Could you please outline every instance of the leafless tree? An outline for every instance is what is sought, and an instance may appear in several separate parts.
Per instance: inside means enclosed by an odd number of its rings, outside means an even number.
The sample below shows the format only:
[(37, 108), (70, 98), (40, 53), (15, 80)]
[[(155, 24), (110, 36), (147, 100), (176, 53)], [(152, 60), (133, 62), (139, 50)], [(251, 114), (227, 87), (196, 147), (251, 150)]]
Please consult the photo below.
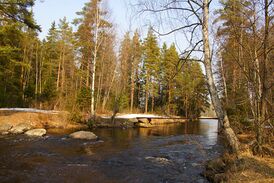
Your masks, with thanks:
[[(211, 100), (213, 105), (221, 127), (224, 134), (232, 151), (237, 153), (239, 149), (239, 142), (234, 132), (230, 126), (228, 116), (221, 103), (214, 80), (212, 68), (212, 57), (209, 32), (209, 8), (212, 1), (206, 0), (154, 0), (150, 1), (146, 0), (138, 0), (135, 4), (138, 9), (140, 14), (145, 14), (151, 16), (152, 20), (156, 20), (158, 26), (153, 26), (155, 32), (162, 36), (177, 33), (182, 33), (188, 42), (188, 46), (182, 54), (182, 58), (180, 62), (187, 60), (194, 55), (201, 57), (197, 60), (202, 62), (204, 66)], [(183, 65), (184, 64), (177, 64), (183, 66)]]

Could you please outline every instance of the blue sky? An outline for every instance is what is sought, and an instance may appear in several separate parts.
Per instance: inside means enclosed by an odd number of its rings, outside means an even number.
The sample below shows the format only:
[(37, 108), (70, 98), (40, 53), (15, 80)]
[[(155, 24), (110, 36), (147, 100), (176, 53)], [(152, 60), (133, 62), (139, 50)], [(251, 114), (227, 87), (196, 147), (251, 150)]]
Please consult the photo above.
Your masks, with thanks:
[[(37, 0), (35, 5), (33, 9), (36, 21), (42, 28), (42, 32), (39, 37), (41, 38), (45, 38), (52, 22), (54, 21), (58, 22), (59, 20), (60, 19), (66, 16), (69, 22), (70, 20), (70, 23), (73, 19), (77, 17), (76, 12), (80, 11), (83, 7), (85, 3), (89, 1), (90, 0), (42, 0), (44, 1)], [(111, 19), (113, 20), (116, 25), (117, 32), (122, 35), (123, 34), (129, 29), (127, 17), (129, 17), (128, 14), (126, 1), (122, 0), (108, 0), (108, 8), (112, 14)]]
[[(70, 22), (77, 17), (76, 12), (81, 11), (85, 3), (90, 0), (36, 0), (36, 3), (33, 9), (36, 21), (42, 28), (42, 33), (38, 36), (42, 39), (45, 38), (47, 34), (52, 22), (55, 21), (57, 22), (65, 16)], [(131, 10), (131, 6), (127, 3), (134, 1), (132, 0), (105, 0), (108, 9), (111, 13), (111, 19), (115, 26), (117, 32), (117, 36), (118, 40), (121, 39), (126, 31), (134, 31), (137, 27), (143, 38), (147, 32), (146, 18), (142, 17), (136, 18), (132, 18), (134, 14)], [(183, 50), (187, 43), (182, 33), (178, 33), (163, 37), (160, 37), (159, 41), (161, 45), (165, 41), (169, 45), (173, 42), (175, 42), (179, 52)], [(218, 0), (214, 1), (213, 7), (216, 7)]]
[[(76, 12), (81, 11), (85, 3), (90, 0), (37, 0), (35, 5), (33, 9), (35, 18), (37, 22), (42, 28), (42, 33), (38, 36), (42, 39), (45, 38), (51, 25), (53, 21), (57, 22), (65, 16), (70, 22), (77, 17)], [(128, 31), (134, 32), (137, 27), (140, 34), (141, 32), (141, 36), (145, 36), (147, 32), (147, 28), (146, 24), (142, 18), (132, 18), (134, 14), (131, 10), (131, 6), (128, 5), (131, 0), (105, 0), (108, 9), (111, 13), (111, 20), (114, 22), (117, 33), (118, 39), (120, 38)], [(174, 37), (173, 35), (161, 39), (171, 43)]]

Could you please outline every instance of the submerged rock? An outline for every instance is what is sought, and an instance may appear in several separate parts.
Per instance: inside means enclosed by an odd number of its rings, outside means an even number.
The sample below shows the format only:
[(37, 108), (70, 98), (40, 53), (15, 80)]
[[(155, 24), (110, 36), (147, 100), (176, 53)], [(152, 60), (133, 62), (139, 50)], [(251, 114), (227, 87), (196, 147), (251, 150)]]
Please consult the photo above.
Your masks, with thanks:
[(46, 134), (46, 130), (44, 129), (34, 129), (30, 130), (24, 133), (27, 135), (30, 136), (35, 136), (40, 137), (45, 135)]
[(94, 133), (87, 131), (77, 131), (79, 132), (75, 132), (69, 135), (71, 138), (78, 139), (94, 140), (96, 140), (98, 138)]
[(13, 126), (11, 124), (3, 123), (5, 124), (0, 124), (0, 134), (4, 134), (3, 135), (10, 133), (8, 132)]
[(170, 160), (164, 157), (152, 157), (148, 156), (150, 157), (145, 157), (145, 159), (150, 161), (154, 163), (161, 164), (169, 164), (170, 162)]
[(25, 123), (21, 123), (13, 127), (10, 131), (11, 133), (16, 134), (24, 133), (24, 132), (29, 130), (33, 128), (30, 124)]

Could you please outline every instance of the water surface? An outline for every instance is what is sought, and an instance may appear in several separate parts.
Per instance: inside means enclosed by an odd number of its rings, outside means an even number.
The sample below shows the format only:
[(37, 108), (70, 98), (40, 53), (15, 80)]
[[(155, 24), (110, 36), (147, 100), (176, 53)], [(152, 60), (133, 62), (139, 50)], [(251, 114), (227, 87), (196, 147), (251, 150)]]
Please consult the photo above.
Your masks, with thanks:
[(0, 182), (58, 182), (123, 183), (154, 183), (197, 182), (208, 182), (200, 175), (204, 168), (204, 163), (208, 160), (220, 155), (222, 148), (220, 140), (217, 135), (217, 120), (199, 120), (201, 121), (175, 125), (171, 125), (148, 129), (94, 129), (93, 132), (101, 138), (97, 142), (70, 139), (66, 134), (60, 133), (50, 133), (46, 137), (38, 138), (30, 138), (23, 135), (15, 136), (0, 136)]

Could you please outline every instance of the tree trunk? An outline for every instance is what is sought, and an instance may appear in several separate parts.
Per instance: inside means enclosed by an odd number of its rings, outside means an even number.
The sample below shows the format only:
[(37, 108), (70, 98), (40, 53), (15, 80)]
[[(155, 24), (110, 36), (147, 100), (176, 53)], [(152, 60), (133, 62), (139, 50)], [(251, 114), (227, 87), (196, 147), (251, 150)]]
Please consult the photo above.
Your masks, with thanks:
[[(99, 103), (100, 105), (101, 97), (102, 83), (103, 73), (102, 70), (99, 76), (98, 83), (97, 91), (96, 102), (97, 100), (95, 108), (98, 108)], [(102, 69), (103, 71), (103, 67), (102, 65)]]
[(56, 87), (57, 91), (59, 91), (60, 81), (61, 66), (62, 57), (62, 53), (60, 51), (59, 62), (58, 67), (57, 80)]
[(134, 68), (134, 62), (132, 62), (132, 66), (131, 69), (132, 67), (131, 74), (131, 95), (130, 99), (131, 97), (130, 106), (130, 111), (132, 114), (134, 103), (134, 99), (135, 85), (135, 79), (134, 75), (135, 69), (134, 70), (135, 66)]
[(169, 80), (168, 85), (168, 114), (170, 114), (170, 110), (171, 98), (171, 85)]
[[(21, 66), (21, 79), (22, 93), (22, 99), (24, 103), (25, 99), (25, 94), (24, 96), (25, 90), (25, 76), (24, 78), (25, 74), (25, 69), (24, 67), (26, 66)], [(27, 56), (26, 51), (26, 46), (24, 47), (23, 56), (23, 63), (26, 64), (26, 54)]]
[(99, 36), (100, 18), (99, 7), (96, 7), (95, 24), (95, 35), (93, 55), (93, 63), (91, 65), (92, 76), (91, 89), (91, 116), (95, 118), (95, 102), (94, 98), (95, 92), (95, 84), (96, 68), (97, 54), (99, 45), (98, 38), (99, 40)]
[(115, 77), (116, 67), (113, 73), (112, 79), (109, 87), (107, 91), (105, 91), (105, 92), (102, 105), (102, 109), (104, 112), (106, 104), (109, 98), (110, 93)]
[(90, 70), (91, 66), (90, 62), (92, 62), (88, 60), (87, 66), (86, 77), (86, 88), (89, 88), (90, 86), (90, 82), (89, 84), (90, 78)]
[(266, 104), (268, 88), (268, 80), (267, 75), (268, 77), (267, 69), (266, 65), (268, 65), (268, 51), (269, 31), (269, 6), (269, 2), (268, 0), (264, 0), (264, 18), (265, 28), (264, 32), (263, 49), (263, 61), (261, 65), (261, 76), (262, 80), (261, 87), (261, 91), (260, 102), (259, 123), (257, 131), (257, 140), (259, 147), (259, 151), (262, 151), (262, 149), (261, 149), (264, 142), (263, 131), (264, 125), (267, 120), (266, 112), (267, 106)]
[(64, 92), (65, 78), (65, 46), (63, 46), (62, 55), (62, 62), (61, 71), (62, 69), (61, 74), (61, 92), (62, 96)]
[(223, 60), (222, 57), (220, 61), (221, 63), (221, 70), (222, 74), (221, 72), (224, 89), (225, 101), (226, 105), (228, 104), (228, 96), (227, 87), (225, 74), (224, 69)]
[[(43, 47), (41, 47), (40, 54), (40, 62), (39, 67), (40, 65), (39, 70), (39, 93), (41, 96), (42, 92), (42, 75), (43, 61)], [(42, 103), (40, 99), (40, 101), (39, 108), (42, 109)]]
[(148, 111), (148, 99), (149, 95), (148, 90), (149, 92), (148, 85), (148, 80), (149, 82), (148, 75), (146, 79), (146, 83), (145, 96), (145, 113), (149, 112)]
[(38, 58), (39, 60), (38, 55), (38, 42), (37, 42), (36, 46), (36, 50), (35, 65), (35, 107), (38, 107), (36, 106), (37, 104), (38, 87), (38, 79), (39, 75), (38, 75), (39, 73), (38, 68), (39, 70), (38, 65), (38, 60), (39, 62)]
[(96, 74), (95, 76), (96, 72), (95, 74), (96, 70), (96, 62), (97, 52), (97, 48), (95, 48), (94, 53), (94, 55), (93, 64), (91, 64), (92, 68), (91, 67), (92, 72), (92, 76), (91, 89), (91, 116), (95, 116), (95, 106), (94, 108), (95, 104), (94, 98), (95, 92), (95, 78)]
[(217, 115), (221, 127), (223, 127), (223, 131), (226, 138), (232, 151), (236, 153), (238, 152), (239, 148), (239, 142), (237, 137), (234, 132), (230, 126), (229, 120), (225, 110), (223, 110), (222, 105), (217, 92), (217, 89), (214, 82), (212, 69), (210, 52), (209, 39), (208, 27), (209, 13), (209, 4), (208, 0), (203, 0), (203, 24), (202, 28), (203, 40), (204, 48), (203, 46), (204, 58), (204, 62), (206, 74), (209, 90), (209, 91), (213, 105)]
[(151, 107), (151, 111), (153, 114), (154, 110), (154, 104), (155, 100), (154, 93), (152, 93)]

